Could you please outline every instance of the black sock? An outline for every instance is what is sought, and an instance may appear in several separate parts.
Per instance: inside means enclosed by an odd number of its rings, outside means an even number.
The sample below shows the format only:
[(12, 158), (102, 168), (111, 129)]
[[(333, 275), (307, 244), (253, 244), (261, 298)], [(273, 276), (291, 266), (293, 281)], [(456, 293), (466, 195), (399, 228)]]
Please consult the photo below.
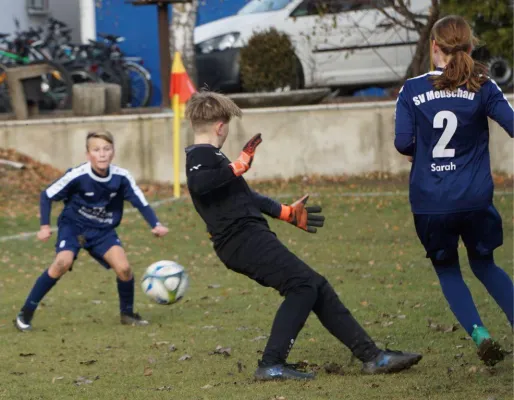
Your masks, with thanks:
[(117, 287), (119, 296), (120, 304), (120, 313), (123, 314), (133, 315), (134, 295), (134, 276), (128, 281), (123, 281), (117, 278)]
[(34, 285), (27, 298), (22, 310), (24, 314), (24, 318), (30, 320), (32, 317), (37, 307), (46, 294), (51, 290), (58, 280), (58, 279), (53, 278), (48, 275), (48, 268), (40, 276), (36, 281)]
[(270, 337), (263, 354), (261, 366), (267, 366), (284, 363), (294, 343), (299, 332), (303, 327), (316, 300), (317, 296), (317, 288), (309, 286), (301, 286), (294, 289), (286, 295), (285, 299), (277, 311), (272, 327)]
[(320, 287), (318, 299), (313, 308), (320, 321), (326, 329), (352, 351), (353, 355), (363, 362), (372, 361), (380, 352), (375, 343), (361, 326), (354, 318), (349, 311), (340, 300), (333, 288), (325, 279), (323, 283)]

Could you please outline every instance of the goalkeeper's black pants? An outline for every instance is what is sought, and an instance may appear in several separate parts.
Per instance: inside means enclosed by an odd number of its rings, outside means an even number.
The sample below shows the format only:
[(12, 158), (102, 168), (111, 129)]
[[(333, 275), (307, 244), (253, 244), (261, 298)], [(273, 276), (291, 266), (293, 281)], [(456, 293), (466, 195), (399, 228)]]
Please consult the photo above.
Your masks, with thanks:
[[(228, 255), (222, 250), (217, 251), (219, 257), (229, 269), (247, 276), (263, 286), (275, 288), (285, 299), (278, 309), (272, 326), (271, 333), (262, 357), (262, 364), (271, 365), (285, 362), (290, 351), (311, 310), (316, 314), (325, 328), (351, 350), (354, 356), (364, 362), (369, 361), (378, 355), (380, 351), (373, 341), (340, 300), (332, 287), (324, 277), (315, 271), (286, 248), (270, 230), (250, 229), (243, 232), (237, 239), (242, 244)], [(233, 241), (230, 247), (234, 248)]]

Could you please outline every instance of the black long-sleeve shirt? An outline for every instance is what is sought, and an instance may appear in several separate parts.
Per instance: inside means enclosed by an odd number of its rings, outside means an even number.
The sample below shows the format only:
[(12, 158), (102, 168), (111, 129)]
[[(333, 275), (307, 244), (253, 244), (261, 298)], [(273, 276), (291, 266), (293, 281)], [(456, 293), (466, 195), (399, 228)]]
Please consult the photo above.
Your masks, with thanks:
[(195, 209), (206, 224), (216, 251), (234, 251), (242, 242), (236, 238), (244, 229), (262, 229), (269, 230), (269, 226), (262, 214), (263, 213), (275, 218), (280, 216), (281, 204), (250, 189), (243, 177), (236, 177), (229, 166), (230, 160), (216, 147), (206, 144), (186, 147), (186, 173), (188, 187)]

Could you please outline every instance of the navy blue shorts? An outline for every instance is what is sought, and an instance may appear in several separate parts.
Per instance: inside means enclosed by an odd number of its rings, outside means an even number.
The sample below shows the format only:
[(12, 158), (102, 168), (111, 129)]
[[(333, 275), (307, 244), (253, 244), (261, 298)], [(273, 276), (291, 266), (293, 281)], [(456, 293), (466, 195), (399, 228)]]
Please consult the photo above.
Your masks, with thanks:
[(81, 228), (75, 225), (67, 224), (62, 224), (58, 226), (58, 235), (56, 245), (56, 253), (66, 250), (73, 252), (75, 260), (81, 248), (87, 250), (92, 257), (108, 270), (110, 267), (103, 258), (106, 252), (114, 245), (123, 246), (114, 229), (95, 229)]
[(460, 236), (469, 253), (483, 256), (492, 254), (494, 250), (503, 244), (503, 238), (502, 219), (495, 207), (492, 205), (485, 209), (460, 213), (444, 214), (414, 214), (414, 220), (417, 234), (426, 251), (426, 257), (440, 261), (450, 260), (457, 257), (458, 242)]

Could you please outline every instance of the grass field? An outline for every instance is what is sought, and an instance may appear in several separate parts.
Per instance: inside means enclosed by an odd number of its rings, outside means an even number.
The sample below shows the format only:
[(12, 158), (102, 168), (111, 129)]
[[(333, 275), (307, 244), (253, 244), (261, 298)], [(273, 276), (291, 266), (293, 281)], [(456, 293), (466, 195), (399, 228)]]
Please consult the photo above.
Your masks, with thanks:
[[(118, 303), (114, 273), (104, 269), (82, 253), (71, 272), (66, 275), (44, 300), (34, 319), (34, 331), (24, 334), (17, 332), (11, 322), (36, 278), (52, 262), (54, 241), (42, 245), (33, 238), (0, 242), (0, 399), (247, 399), (258, 400), (281, 399), (437, 399), (496, 400), (512, 398), (513, 375), (512, 356), (493, 369), (484, 368), (476, 356), (474, 346), (462, 328), (451, 329), (455, 321), (443, 297), (436, 277), (416, 237), (408, 204), (405, 180), (356, 180), (338, 182), (308, 181), (257, 185), (255, 189), (288, 202), (308, 192), (314, 194), (310, 202), (322, 204), (327, 221), (317, 235), (310, 235), (280, 221), (270, 221), (271, 227), (289, 248), (327, 277), (353, 314), (383, 347), (421, 352), (425, 356), (418, 366), (404, 373), (386, 376), (362, 376), (359, 361), (351, 362), (351, 354), (322, 328), (315, 316), (310, 317), (289, 358), (290, 362), (305, 361), (318, 371), (317, 380), (306, 383), (255, 383), (253, 373), (281, 298), (271, 289), (261, 287), (244, 277), (229, 271), (218, 261), (209, 243), (204, 227), (188, 199), (166, 204), (156, 208), (158, 216), (170, 227), (170, 235), (161, 241), (152, 237), (143, 219), (136, 213), (127, 214), (118, 231), (138, 279), (148, 264), (161, 259), (174, 259), (186, 267), (191, 277), (191, 286), (183, 302), (170, 306), (155, 305), (142, 294), (138, 281), (136, 288), (136, 309), (153, 323), (147, 327), (127, 327), (119, 324)], [(486, 324), (507, 349), (512, 349), (512, 330), (498, 307), (471, 273), (462, 248), (461, 257), (464, 273)], [(495, 203), (504, 219), (505, 245), (496, 252), (496, 261), (512, 275), (513, 261), (513, 196), (508, 193), (496, 195)], [(36, 197), (14, 212), (0, 218), (1, 237), (38, 229)], [(212, 354), (218, 345), (228, 349), (229, 355)], [(363, 192), (388, 192), (381, 195), (352, 196)], [(327, 363), (336, 363), (339, 368), (326, 368)], [(511, 184), (497, 189), (511, 191)]]

